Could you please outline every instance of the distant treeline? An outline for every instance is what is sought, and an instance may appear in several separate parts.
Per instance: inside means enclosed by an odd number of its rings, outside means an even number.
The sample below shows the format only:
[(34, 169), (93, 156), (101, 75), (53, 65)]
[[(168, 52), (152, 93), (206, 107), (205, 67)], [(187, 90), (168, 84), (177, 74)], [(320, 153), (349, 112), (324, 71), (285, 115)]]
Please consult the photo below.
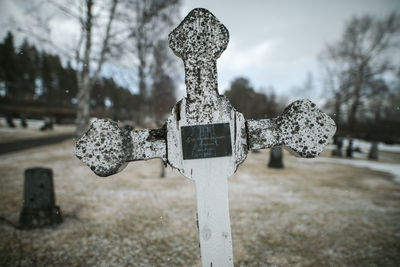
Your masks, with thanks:
[[(33, 110), (32, 107), (43, 107), (43, 110), (53, 110), (58, 109), (60, 114), (64, 114), (67, 116), (75, 116), (75, 108), (77, 100), (77, 73), (70, 63), (63, 64), (59, 56), (39, 50), (25, 39), (19, 47), (15, 46), (13, 34), (9, 32), (0, 45), (0, 102), (3, 107), (1, 113), (14, 113), (5, 115), (18, 116), (22, 115), (29, 116), (30, 114), (20, 114), (14, 110), (26, 110), (26, 113)], [(139, 99), (138, 95), (131, 93), (128, 89), (116, 84), (112, 78), (100, 78), (95, 84), (91, 96), (91, 109), (93, 114), (113, 117), (116, 119), (125, 119), (132, 118), (132, 114), (136, 112), (138, 107)], [(11, 106), (15, 108), (12, 109), (6, 109), (5, 106)]]
[(286, 103), (282, 103), (278, 101), (276, 95), (272, 89), (270, 93), (266, 94), (256, 91), (251, 84), (250, 80), (244, 77), (237, 77), (231, 82), (230, 87), (225, 93), (225, 94), (229, 99), (232, 105), (243, 114), (246, 119), (252, 119), (271, 118), (276, 116), (282, 112), (284, 108)]

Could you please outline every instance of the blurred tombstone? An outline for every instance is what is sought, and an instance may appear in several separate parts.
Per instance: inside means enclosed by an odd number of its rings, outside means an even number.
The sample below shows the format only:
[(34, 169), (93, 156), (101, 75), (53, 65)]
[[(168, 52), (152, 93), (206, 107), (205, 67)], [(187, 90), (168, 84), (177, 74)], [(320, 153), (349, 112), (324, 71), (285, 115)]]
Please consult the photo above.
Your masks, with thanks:
[(347, 146), (346, 153), (346, 157), (351, 158), (353, 157), (353, 140), (351, 139), (349, 139), (348, 148)]
[(161, 161), (161, 167), (160, 178), (165, 178), (165, 165), (163, 161), (161, 159), (160, 163)]
[(13, 128), (15, 128), (15, 124), (14, 124), (12, 116), (8, 115), (7, 114), (6, 120), (8, 127)]
[(275, 168), (282, 169), (284, 168), (283, 159), (283, 152), (281, 147), (272, 147), (270, 151), (270, 159), (268, 165), (269, 168)]
[(21, 116), (20, 120), (20, 124), (22, 128), (27, 128), (27, 124), (26, 119), (24, 116)]
[(129, 120), (126, 120), (122, 122), (122, 128), (128, 131), (131, 131), (135, 129), (135, 126), (133, 121)]
[(253, 149), (251, 150), (252, 152), (253, 153), (257, 154), (260, 153), (260, 150), (258, 149)]
[(332, 150), (332, 156), (341, 157), (343, 156), (342, 151), (343, 143), (343, 139), (341, 137), (337, 136), (336, 137), (335, 139), (334, 137), (334, 142), (336, 145), (336, 149)]
[(40, 128), (41, 131), (49, 130), (53, 130), (53, 122), (51, 118), (45, 118), (43, 125)]
[(337, 135), (336, 134), (333, 138), (333, 144), (336, 145), (338, 144), (338, 140), (341, 138)]
[(23, 208), (19, 218), (20, 228), (29, 229), (42, 227), (60, 223), (62, 222), (62, 217), (60, 207), (55, 205), (55, 198), (53, 182), (53, 174), (51, 169), (36, 167), (36, 168), (25, 169), (24, 189)]
[(135, 128), (130, 124), (125, 124), (124, 123), (123, 128), (128, 131), (131, 131)]
[(369, 159), (378, 160), (378, 142), (373, 142), (371, 146), (371, 149), (370, 149), (368, 157)]

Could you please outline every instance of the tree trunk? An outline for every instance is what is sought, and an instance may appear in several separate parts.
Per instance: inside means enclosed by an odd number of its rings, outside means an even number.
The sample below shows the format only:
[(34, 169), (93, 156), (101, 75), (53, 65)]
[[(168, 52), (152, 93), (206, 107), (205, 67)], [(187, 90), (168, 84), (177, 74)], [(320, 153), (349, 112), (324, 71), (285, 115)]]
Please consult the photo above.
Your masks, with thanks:
[(339, 126), (341, 123), (341, 107), (343, 103), (340, 93), (341, 92), (336, 92), (335, 95), (334, 111), (335, 113), (334, 120), (337, 126)]
[(358, 76), (356, 82), (354, 86), (354, 92), (352, 98), (353, 98), (352, 105), (351, 105), (348, 119), (348, 123), (350, 131), (352, 132), (355, 127), (357, 123), (357, 121), (356, 121), (358, 109), (360, 105), (360, 101), (362, 86), (363, 86), (364, 76), (365, 63), (364, 62), (359, 66), (357, 76)]
[(86, 3), (87, 7), (86, 14), (86, 20), (84, 24), (84, 28), (83, 33), (86, 37), (85, 42), (86, 40), (85, 46), (82, 70), (81, 72), (77, 74), (78, 82), (78, 92), (77, 96), (78, 100), (77, 108), (76, 135), (77, 137), (81, 137), (86, 131), (90, 121), (90, 93), (91, 89), (90, 72), (90, 63), (92, 23), (92, 8), (93, 4), (92, 0), (87, 0)]
[(86, 131), (90, 121), (90, 94), (91, 88), (89, 80), (89, 74), (87, 73), (84, 75), (87, 77), (82, 77), (83, 79), (84, 80), (79, 83), (78, 90), (78, 95), (77, 114), (76, 126), (77, 125), (76, 131), (76, 135), (77, 137), (81, 137)]
[(352, 132), (356, 125), (357, 124), (356, 117), (359, 105), (359, 97), (357, 96), (355, 96), (355, 99), (354, 99), (350, 109), (348, 123), (350, 131)]

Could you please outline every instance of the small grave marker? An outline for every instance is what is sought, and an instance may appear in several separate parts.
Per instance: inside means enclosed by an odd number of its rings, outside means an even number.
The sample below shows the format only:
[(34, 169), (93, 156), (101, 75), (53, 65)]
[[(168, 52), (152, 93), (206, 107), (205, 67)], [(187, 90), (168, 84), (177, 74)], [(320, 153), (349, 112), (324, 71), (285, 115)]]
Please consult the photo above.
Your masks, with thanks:
[(13, 121), (13, 117), (9, 115), (6, 116), (6, 121), (9, 128), (15, 128), (15, 125)]
[(368, 157), (369, 159), (378, 160), (378, 142), (374, 141), (375, 142), (372, 142)]
[(199, 8), (191, 11), (176, 29), (169, 34), (169, 44), (174, 53), (184, 61), (187, 96), (177, 102), (164, 128), (129, 131), (119, 128), (116, 122), (106, 119), (95, 120), (86, 133), (77, 141), (75, 149), (76, 156), (84, 162), (99, 176), (109, 176), (123, 169), (129, 161), (145, 160), (157, 157), (177, 169), (186, 177), (195, 181), (197, 200), (198, 225), (202, 266), (233, 266), (232, 244), (229, 214), (227, 178), (234, 174), (239, 164), (245, 160), (248, 150), (283, 146), (299, 156), (311, 158), (316, 156), (321, 152), (335, 132), (336, 127), (332, 119), (318, 109), (312, 101), (304, 100), (296, 101), (286, 108), (282, 115), (272, 119), (254, 120), (245, 120), (243, 115), (233, 108), (226, 97), (218, 94), (216, 61), (228, 44), (229, 36), (227, 29), (207, 10)]
[(343, 156), (342, 150), (343, 144), (343, 139), (341, 137), (337, 136), (336, 136), (334, 140), (335, 140), (334, 144), (336, 145), (336, 148), (332, 150), (332, 156), (341, 157)]
[(53, 174), (51, 169), (43, 168), (31, 168), (25, 170), (24, 186), (23, 207), (19, 220), (21, 228), (36, 228), (58, 223), (62, 223), (62, 217), (60, 207), (55, 205), (55, 198), (53, 182)]
[(272, 147), (270, 153), (270, 159), (268, 165), (269, 168), (276, 168), (280, 169), (284, 168), (283, 159), (283, 152), (281, 147)]
[(346, 149), (346, 157), (351, 158), (353, 158), (353, 150), (354, 152), (353, 145), (353, 139), (349, 139), (347, 148)]
[(22, 128), (27, 128), (28, 124), (27, 126), (26, 118), (23, 116), (21, 116), (20, 120), (20, 124)]

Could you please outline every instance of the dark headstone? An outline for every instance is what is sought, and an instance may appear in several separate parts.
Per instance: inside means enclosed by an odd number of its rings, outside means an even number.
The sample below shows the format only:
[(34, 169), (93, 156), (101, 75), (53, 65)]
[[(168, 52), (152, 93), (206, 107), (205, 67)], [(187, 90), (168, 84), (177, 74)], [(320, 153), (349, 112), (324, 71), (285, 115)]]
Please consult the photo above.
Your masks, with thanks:
[(27, 128), (27, 124), (26, 119), (25, 117), (21, 117), (20, 119), (20, 123), (22, 128)]
[(336, 145), (337, 145), (340, 138), (338, 135), (334, 135), (333, 140), (333, 144)]
[(12, 116), (7, 116), (6, 119), (7, 125), (11, 128), (15, 128), (15, 124), (14, 124)]
[(270, 158), (268, 166), (270, 168), (284, 168), (283, 159), (283, 152), (281, 147), (272, 147), (270, 151)]
[(349, 139), (348, 148), (347, 146), (346, 153), (346, 157), (351, 158), (353, 157), (353, 140), (351, 139)]
[(369, 159), (378, 160), (378, 142), (373, 142), (371, 146), (371, 147), (368, 157)]
[(127, 131), (133, 131), (135, 128), (134, 123), (133, 121), (125, 120), (124, 122), (123, 120), (122, 127), (122, 128), (126, 130)]
[(123, 126), (123, 130), (124, 129), (127, 131), (132, 131), (134, 129), (133, 126), (129, 125), (130, 124), (126, 124)]
[(335, 136), (334, 140), (334, 144), (336, 144), (336, 149), (332, 150), (332, 156), (341, 157), (343, 156), (342, 151), (343, 143), (343, 139), (341, 137), (337, 136)]
[(161, 161), (161, 167), (160, 178), (165, 178), (165, 167), (166, 167), (163, 161), (161, 159), (160, 163)]
[(63, 222), (60, 207), (55, 205), (55, 199), (52, 170), (45, 168), (31, 168), (25, 170), (24, 191), (23, 208), (20, 217), (20, 227), (28, 229), (42, 227)]
[(337, 148), (340, 150), (342, 150), (343, 146), (343, 139), (339, 137), (337, 141)]
[(49, 130), (53, 130), (53, 120), (50, 118), (46, 118), (44, 121), (43, 125), (40, 128), (41, 131)]

